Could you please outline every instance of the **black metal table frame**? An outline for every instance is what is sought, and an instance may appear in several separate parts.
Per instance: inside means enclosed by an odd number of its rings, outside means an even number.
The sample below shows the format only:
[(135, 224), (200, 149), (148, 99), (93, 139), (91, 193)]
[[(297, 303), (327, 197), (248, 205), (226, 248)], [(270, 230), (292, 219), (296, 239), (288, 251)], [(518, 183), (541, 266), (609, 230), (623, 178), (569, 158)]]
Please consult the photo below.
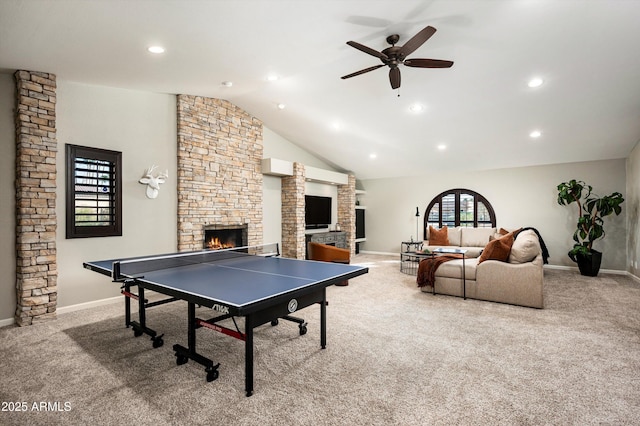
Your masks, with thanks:
[[(320, 304), (320, 342), (322, 350), (326, 348), (326, 287), (334, 283), (324, 284), (288, 294), (286, 298), (276, 298), (258, 303), (247, 312), (235, 311), (231, 308), (227, 313), (205, 320), (196, 317), (196, 305), (208, 305), (210, 301), (195, 298), (173, 296), (162, 287), (158, 287), (150, 283), (133, 279), (126, 281), (123, 285), (123, 295), (125, 295), (125, 321), (127, 327), (132, 326), (136, 337), (146, 334), (150, 336), (155, 349), (163, 345), (162, 335), (158, 335), (156, 331), (148, 327), (146, 323), (146, 308), (152, 307), (182, 299), (188, 303), (188, 347), (176, 344), (172, 347), (175, 352), (177, 366), (184, 364), (190, 359), (204, 366), (208, 381), (212, 381), (218, 378), (218, 371), (219, 363), (215, 364), (212, 360), (196, 352), (196, 329), (203, 327), (219, 332), (244, 341), (245, 345), (245, 386), (246, 396), (252, 396), (254, 387), (254, 357), (253, 332), (254, 328), (269, 322), (274, 326), (278, 324), (278, 320), (282, 319), (298, 323), (300, 336), (307, 333), (307, 323), (303, 319), (291, 316), (291, 313), (316, 303)], [(245, 320), (244, 333), (216, 324), (222, 320), (240, 316), (244, 316)], [(144, 292), (146, 288), (172, 297), (159, 301), (150, 303), (145, 299)], [(139, 322), (131, 321), (130, 298), (137, 299), (139, 307)], [(131, 286), (138, 286), (138, 295), (131, 292)]]
[[(466, 257), (465, 255), (467, 250), (456, 249), (438, 248), (432, 249), (432, 253), (439, 254), (462, 254), (462, 279), (463, 299), (466, 300), (466, 268), (465, 261)], [(433, 287), (433, 293), (435, 296), (435, 284)]]

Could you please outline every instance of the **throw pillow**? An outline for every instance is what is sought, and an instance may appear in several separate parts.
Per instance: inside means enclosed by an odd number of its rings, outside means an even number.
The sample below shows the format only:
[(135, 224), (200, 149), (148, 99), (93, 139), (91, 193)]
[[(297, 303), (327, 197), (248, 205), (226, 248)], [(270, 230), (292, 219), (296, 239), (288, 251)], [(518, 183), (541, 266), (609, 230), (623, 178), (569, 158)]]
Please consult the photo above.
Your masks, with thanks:
[(436, 229), (429, 225), (429, 245), (440, 246), (449, 246), (448, 234), (448, 230), (447, 226), (443, 226), (440, 230)]
[(514, 240), (514, 233), (510, 232), (502, 237), (489, 242), (486, 246), (481, 255), (478, 261), (478, 265), (479, 264), (486, 260), (497, 260), (505, 262), (508, 260), (511, 248), (513, 244)]
[(531, 262), (541, 251), (539, 240), (536, 234), (533, 230), (526, 230), (519, 233), (515, 239), (510, 252), (508, 260), (509, 263), (522, 263)]
[(494, 234), (490, 237), (490, 241), (500, 238), (510, 232), (503, 228), (499, 228), (499, 230)]

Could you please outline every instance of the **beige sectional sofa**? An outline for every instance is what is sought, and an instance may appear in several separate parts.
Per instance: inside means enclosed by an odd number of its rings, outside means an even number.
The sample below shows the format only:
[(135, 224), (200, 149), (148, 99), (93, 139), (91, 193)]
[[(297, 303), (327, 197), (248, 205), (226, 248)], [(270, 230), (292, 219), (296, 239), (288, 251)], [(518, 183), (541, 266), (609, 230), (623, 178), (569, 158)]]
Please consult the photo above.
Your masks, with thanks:
[[(465, 289), (466, 297), (470, 298), (538, 308), (543, 308), (543, 257), (538, 235), (532, 230), (524, 230), (518, 233), (513, 242), (506, 261), (487, 259), (481, 259), (481, 253), (491, 240), (502, 237), (495, 228), (478, 228), (457, 227), (448, 229), (449, 248), (462, 248), (467, 250), (465, 257)], [(436, 269), (434, 286), (420, 287), (423, 292), (459, 296), (463, 296), (462, 259), (455, 259), (443, 263)], [(428, 240), (424, 243), (424, 248), (431, 250), (442, 246), (430, 245)]]

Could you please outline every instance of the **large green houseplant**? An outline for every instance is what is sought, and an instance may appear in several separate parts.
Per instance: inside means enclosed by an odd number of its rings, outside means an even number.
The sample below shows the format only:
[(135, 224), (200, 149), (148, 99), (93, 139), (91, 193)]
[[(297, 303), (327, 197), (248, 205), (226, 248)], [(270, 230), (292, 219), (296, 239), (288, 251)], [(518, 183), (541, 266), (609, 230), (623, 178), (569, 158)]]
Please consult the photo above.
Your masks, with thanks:
[(615, 192), (608, 196), (600, 197), (592, 192), (592, 186), (578, 180), (572, 180), (557, 185), (558, 195), (557, 202), (561, 205), (568, 205), (577, 202), (578, 212), (577, 228), (573, 236), (575, 244), (568, 254), (573, 261), (577, 263), (582, 275), (591, 276), (598, 276), (602, 254), (592, 248), (593, 242), (605, 236), (603, 224), (603, 218), (613, 213), (617, 215), (621, 213), (621, 205), (624, 200), (621, 193)]

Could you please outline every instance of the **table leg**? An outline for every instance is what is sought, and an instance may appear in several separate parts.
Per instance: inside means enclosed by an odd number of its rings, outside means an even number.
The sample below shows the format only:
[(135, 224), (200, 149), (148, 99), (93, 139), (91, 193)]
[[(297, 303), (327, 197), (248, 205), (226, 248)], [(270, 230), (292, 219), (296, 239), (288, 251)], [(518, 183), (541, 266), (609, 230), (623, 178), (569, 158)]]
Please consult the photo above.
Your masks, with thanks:
[(465, 253), (462, 254), (463, 266), (462, 274), (463, 284), (463, 299), (466, 300), (466, 276), (465, 257)]
[[(128, 329), (131, 323), (131, 307), (130, 298), (129, 296), (125, 294), (125, 325)], [(131, 290), (131, 288), (130, 284), (125, 281), (124, 288), (128, 295), (129, 294)]]
[(322, 300), (320, 310), (321, 308), (321, 348), (324, 349), (326, 348), (326, 286), (322, 291)]
[(206, 377), (207, 383), (217, 379), (219, 375), (218, 369), (220, 365), (218, 362), (215, 366), (212, 360), (197, 353), (196, 348), (196, 330), (200, 327), (195, 314), (196, 308), (196, 304), (192, 302), (188, 302), (188, 347), (177, 344), (173, 346), (175, 353), (177, 365), (185, 364), (190, 359), (204, 366), (205, 366)]
[(138, 290), (139, 318), (139, 323), (143, 331), (146, 327), (146, 313), (145, 308), (146, 310), (144, 295), (144, 289), (142, 286), (138, 286)]
[(245, 318), (245, 384), (246, 396), (248, 397), (252, 395), (253, 391), (254, 362), (253, 357), (253, 319), (252, 315), (247, 315)]

